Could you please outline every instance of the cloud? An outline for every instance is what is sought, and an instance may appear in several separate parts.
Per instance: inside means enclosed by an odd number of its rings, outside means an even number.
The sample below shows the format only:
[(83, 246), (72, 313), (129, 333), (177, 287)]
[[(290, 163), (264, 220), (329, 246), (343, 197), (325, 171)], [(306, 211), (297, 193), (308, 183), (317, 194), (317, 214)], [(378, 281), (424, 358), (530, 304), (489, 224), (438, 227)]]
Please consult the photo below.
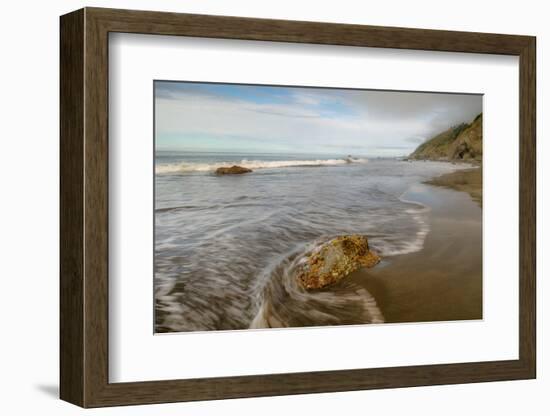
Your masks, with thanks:
[(473, 119), (481, 110), (481, 96), (468, 95), (352, 90), (257, 86), (214, 84), (157, 82), (155, 86), (157, 143), (164, 148), (171, 147), (199, 148), (205, 144), (193, 138), (200, 137), (210, 137), (220, 148), (234, 148), (237, 137), (248, 144), (255, 143), (256, 148), (296, 150), (312, 152), (341, 151), (345, 153), (359, 149), (370, 154), (407, 154), (424, 140), (455, 124)]

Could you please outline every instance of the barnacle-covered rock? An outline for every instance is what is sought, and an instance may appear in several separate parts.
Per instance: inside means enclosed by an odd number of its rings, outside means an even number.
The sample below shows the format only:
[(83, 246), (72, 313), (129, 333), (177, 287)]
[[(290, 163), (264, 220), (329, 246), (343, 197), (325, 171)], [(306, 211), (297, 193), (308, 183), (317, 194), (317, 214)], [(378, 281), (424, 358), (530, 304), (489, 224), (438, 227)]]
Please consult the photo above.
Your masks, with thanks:
[(318, 247), (309, 254), (306, 258), (301, 269), (298, 273), (297, 277), (302, 286), (307, 289), (319, 289), (338, 282), (354, 271), (361, 267), (365, 267), (369, 268), (374, 266), (380, 261), (380, 257), (369, 249), (368, 241), (366, 237), (361, 235), (347, 235), (334, 238)]

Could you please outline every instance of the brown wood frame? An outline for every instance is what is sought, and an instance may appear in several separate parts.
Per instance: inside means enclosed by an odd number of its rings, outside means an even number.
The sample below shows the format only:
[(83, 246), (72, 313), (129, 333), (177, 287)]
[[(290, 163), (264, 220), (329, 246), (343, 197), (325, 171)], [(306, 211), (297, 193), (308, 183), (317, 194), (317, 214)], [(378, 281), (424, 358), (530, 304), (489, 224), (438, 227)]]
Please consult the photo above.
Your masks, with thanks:
[[(62, 399), (83, 407), (93, 407), (261, 396), (329, 392), (430, 385), (526, 379), (536, 378), (535, 276), (536, 222), (535, 134), (536, 122), (536, 38), (527, 36), (445, 31), (185, 14), (92, 8), (85, 8), (60, 17), (60, 58), (61, 74), (60, 107), (61, 172), (60, 219), (60, 395)], [(519, 360), (514, 360), (298, 373), (123, 383), (109, 383), (108, 376), (108, 80), (108, 35), (115, 32), (340, 45), (511, 55), (519, 56), (520, 74), (520, 175)]]

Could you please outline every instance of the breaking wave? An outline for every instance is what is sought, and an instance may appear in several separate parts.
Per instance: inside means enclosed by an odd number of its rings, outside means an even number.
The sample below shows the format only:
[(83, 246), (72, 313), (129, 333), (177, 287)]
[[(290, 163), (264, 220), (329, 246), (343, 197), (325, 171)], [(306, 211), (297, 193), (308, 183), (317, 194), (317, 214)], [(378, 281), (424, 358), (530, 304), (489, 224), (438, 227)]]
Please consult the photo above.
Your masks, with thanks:
[(276, 161), (256, 160), (250, 160), (244, 159), (237, 162), (196, 163), (188, 162), (161, 164), (157, 165), (155, 169), (157, 174), (183, 173), (188, 172), (212, 172), (220, 167), (236, 165), (251, 169), (269, 169), (293, 167), (311, 167), (324, 166), (345, 165), (354, 163), (367, 163), (369, 160), (362, 158), (345, 158), (341, 159), (327, 159), (305, 160), (280, 160)]

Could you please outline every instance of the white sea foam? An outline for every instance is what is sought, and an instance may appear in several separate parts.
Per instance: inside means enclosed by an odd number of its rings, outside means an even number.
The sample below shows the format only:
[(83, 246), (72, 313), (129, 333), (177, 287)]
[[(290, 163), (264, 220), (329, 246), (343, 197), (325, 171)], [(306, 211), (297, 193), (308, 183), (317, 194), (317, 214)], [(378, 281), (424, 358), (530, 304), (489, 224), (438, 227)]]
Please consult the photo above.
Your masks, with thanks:
[(271, 169), (293, 167), (304, 167), (327, 166), (366, 163), (369, 161), (363, 158), (348, 158), (344, 159), (327, 159), (305, 160), (279, 160), (275, 161), (255, 160), (250, 160), (244, 159), (240, 161), (236, 162), (195, 163), (189, 162), (162, 164), (156, 166), (155, 170), (157, 174), (183, 173), (188, 172), (212, 172), (221, 167), (226, 167), (236, 165), (251, 169)]
[(430, 231), (427, 215), (431, 209), (427, 206), (417, 201), (407, 199), (403, 196), (407, 195), (407, 190), (399, 198), (402, 202), (416, 206), (413, 208), (407, 209), (405, 212), (410, 215), (417, 225), (418, 229), (414, 238), (407, 240), (393, 241), (389, 244), (383, 241), (378, 241), (378, 248), (381, 255), (385, 257), (408, 254), (417, 252), (423, 249), (426, 238)]
[(257, 312), (250, 323), (250, 328), (266, 328), (294, 326), (299, 322), (298, 326), (319, 325), (338, 325), (351, 322), (376, 324), (384, 322), (384, 316), (378, 307), (375, 299), (367, 290), (352, 283), (348, 282), (330, 290), (322, 291), (307, 291), (298, 282), (296, 276), (304, 261), (313, 253), (330, 241), (329, 237), (316, 240), (284, 258), (277, 264), (270, 264), (263, 272), (260, 279), (264, 285), (257, 298)]

